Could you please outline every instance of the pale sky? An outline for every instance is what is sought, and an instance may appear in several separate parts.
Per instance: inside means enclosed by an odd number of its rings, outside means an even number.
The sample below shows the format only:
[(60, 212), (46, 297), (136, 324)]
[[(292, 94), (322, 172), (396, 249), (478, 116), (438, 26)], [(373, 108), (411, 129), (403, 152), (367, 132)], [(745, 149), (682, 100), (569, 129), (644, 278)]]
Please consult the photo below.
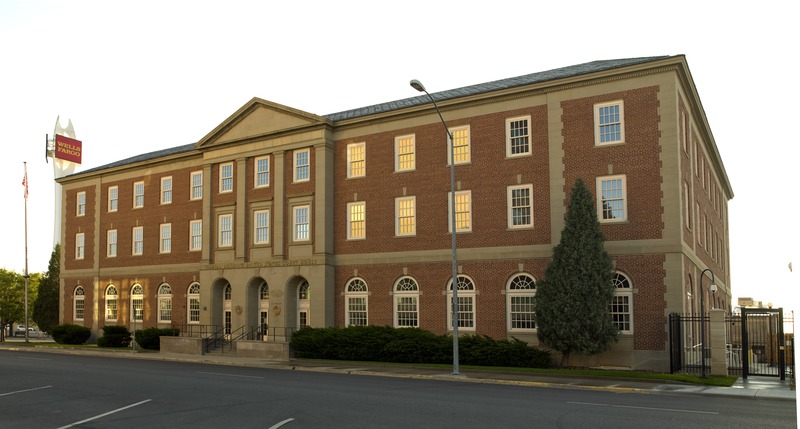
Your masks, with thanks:
[(792, 191), (800, 182), (800, 143), (791, 125), (798, 119), (797, 43), (800, 38), (797, 2), (767, 0), (756, 3), (698, 1), (575, 1), (571, 2), (503, 1), (481, 2), (413, 0), (399, 2), (311, 1), (296, 2), (188, 1), (92, 1), (0, 0), (0, 144), (4, 148), (2, 166), (3, 235), (0, 267), (23, 273), (25, 266), (23, 163), (27, 161), (29, 182), (27, 256), (29, 272), (46, 272), (53, 243), (54, 169), (44, 159), (45, 134), (53, 134), (56, 118), (71, 119), (83, 148), (83, 170), (139, 154), (198, 141), (250, 99), (258, 97), (320, 115), (419, 95), (408, 83), (419, 78), (431, 93), (595, 60), (685, 54), (735, 194), (729, 203), (732, 297), (752, 297), (778, 307), (800, 309), (800, 239), (795, 208), (800, 204)]

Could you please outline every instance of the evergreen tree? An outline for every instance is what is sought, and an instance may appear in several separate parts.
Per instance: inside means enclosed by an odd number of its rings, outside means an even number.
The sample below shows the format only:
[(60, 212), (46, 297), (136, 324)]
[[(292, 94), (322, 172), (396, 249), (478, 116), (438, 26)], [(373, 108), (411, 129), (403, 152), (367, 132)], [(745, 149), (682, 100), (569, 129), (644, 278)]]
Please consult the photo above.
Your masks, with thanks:
[(582, 179), (578, 179), (572, 190), (564, 227), (559, 244), (554, 248), (552, 260), (545, 272), (545, 278), (537, 284), (537, 290), (534, 300), (536, 323), (539, 341), (562, 354), (561, 366), (566, 366), (571, 352), (577, 352), (588, 355), (607, 350), (616, 339), (618, 331), (609, 314), (609, 306), (614, 296), (614, 288), (612, 284), (613, 264), (603, 247), (605, 239), (597, 218), (592, 195)]
[(60, 258), (60, 247), (57, 243), (52, 253), (48, 268), (48, 272), (43, 276), (39, 285), (37, 298), (34, 303), (33, 318), (41, 331), (50, 332), (59, 322)]

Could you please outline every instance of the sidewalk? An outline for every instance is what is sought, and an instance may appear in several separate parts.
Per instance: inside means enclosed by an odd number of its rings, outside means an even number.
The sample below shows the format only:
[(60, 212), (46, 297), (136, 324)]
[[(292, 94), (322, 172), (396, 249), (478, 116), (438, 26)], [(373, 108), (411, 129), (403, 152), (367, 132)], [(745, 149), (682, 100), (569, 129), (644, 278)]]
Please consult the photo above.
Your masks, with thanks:
[[(123, 358), (164, 360), (224, 365), (362, 375), (425, 379), (449, 380), (463, 382), (506, 384), (554, 388), (565, 388), (660, 394), (680, 394), (733, 397), (766, 400), (796, 401), (796, 391), (791, 389), (789, 380), (782, 381), (776, 377), (755, 377), (741, 378), (731, 387), (717, 387), (665, 382), (661, 380), (649, 380), (603, 377), (588, 377), (487, 370), (460, 369), (460, 375), (453, 375), (451, 371), (446, 372), (439, 368), (359, 362), (322, 361), (307, 359), (293, 359), (289, 361), (276, 361), (257, 358), (244, 358), (229, 354), (218, 354), (196, 355), (143, 351), (135, 353), (130, 350), (100, 349), (66, 349), (25, 346), (23, 337), (0, 343), (0, 350), (79, 354)], [(49, 341), (32, 339), (31, 342)]]

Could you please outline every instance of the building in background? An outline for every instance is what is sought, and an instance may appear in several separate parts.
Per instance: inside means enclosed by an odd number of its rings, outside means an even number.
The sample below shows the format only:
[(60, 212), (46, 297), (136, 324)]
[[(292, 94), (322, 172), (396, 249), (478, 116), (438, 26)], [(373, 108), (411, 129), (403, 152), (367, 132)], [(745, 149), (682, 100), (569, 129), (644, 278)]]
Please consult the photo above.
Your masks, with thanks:
[[(63, 206), (61, 322), (90, 326), (96, 336), (104, 325), (204, 327), (238, 333), (258, 326), (270, 341), (282, 341), (291, 330), (303, 326), (384, 325), (421, 328), (438, 333), (450, 332), (451, 256), (450, 216), (455, 216), (458, 242), (459, 333), (505, 338), (516, 337), (538, 346), (531, 302), (563, 229), (569, 190), (579, 177), (593, 189), (607, 249), (614, 262), (617, 293), (609, 310), (621, 333), (612, 350), (592, 357), (574, 356), (573, 365), (618, 366), (661, 371), (669, 370), (667, 319), (669, 313), (698, 313), (701, 293), (707, 308), (731, 309), (727, 202), (733, 193), (684, 55), (594, 62), (433, 93), (454, 138), (456, 193), (450, 196), (449, 146), (443, 127), (428, 97), (421, 96), (320, 116), (258, 98), (252, 99), (196, 143), (149, 153), (60, 178)], [(699, 274), (708, 267), (715, 273), (717, 292), (709, 291), (710, 278), (701, 284)], [(449, 209), (450, 198), (456, 198), (456, 214)]]

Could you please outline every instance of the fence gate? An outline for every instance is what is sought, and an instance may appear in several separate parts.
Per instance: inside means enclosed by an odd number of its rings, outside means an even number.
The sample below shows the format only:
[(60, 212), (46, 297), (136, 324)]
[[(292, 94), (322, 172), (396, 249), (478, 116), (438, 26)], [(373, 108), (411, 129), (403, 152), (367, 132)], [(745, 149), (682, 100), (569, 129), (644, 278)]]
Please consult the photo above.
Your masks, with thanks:
[(748, 375), (771, 376), (780, 377), (781, 380), (785, 380), (787, 367), (786, 356), (786, 339), (784, 333), (783, 309), (749, 308), (741, 308), (741, 346), (742, 376), (746, 379)]

